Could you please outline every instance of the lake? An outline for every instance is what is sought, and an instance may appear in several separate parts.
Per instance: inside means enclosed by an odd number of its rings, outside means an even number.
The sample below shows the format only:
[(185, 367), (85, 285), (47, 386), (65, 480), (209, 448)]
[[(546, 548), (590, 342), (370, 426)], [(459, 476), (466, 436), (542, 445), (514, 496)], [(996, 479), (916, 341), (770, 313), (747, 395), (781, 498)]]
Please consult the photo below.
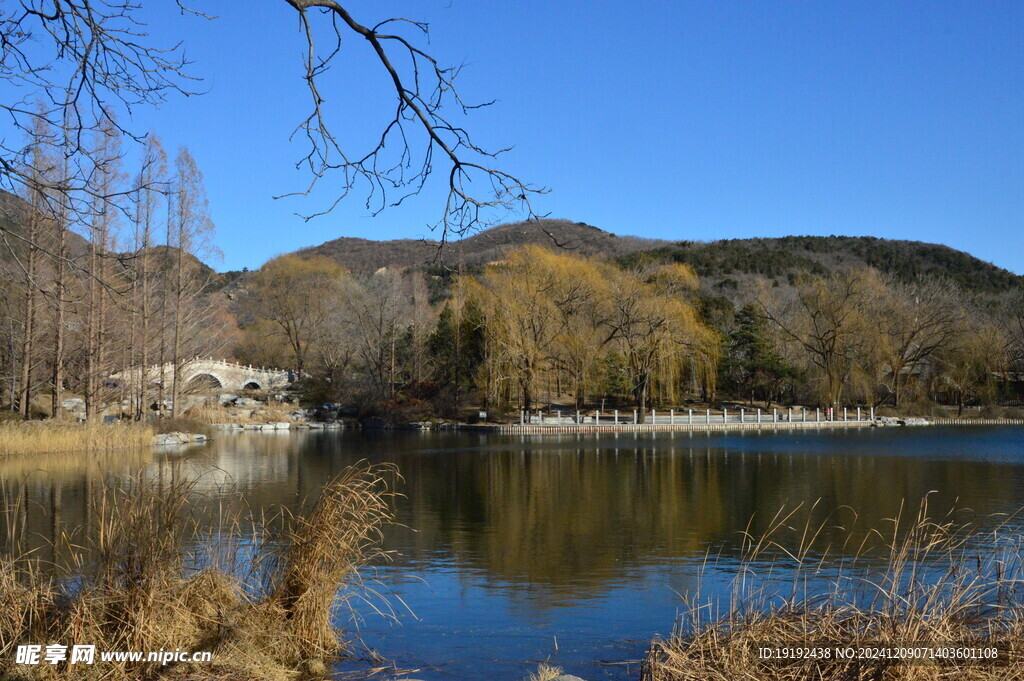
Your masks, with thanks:
[[(338, 471), (361, 459), (397, 463), (403, 477), (396, 503), (398, 524), (386, 531), (385, 546), (394, 559), (376, 568), (377, 589), (385, 594), (397, 622), (361, 607), (360, 635), (365, 645), (418, 679), (523, 679), (543, 660), (587, 679), (634, 679), (648, 640), (672, 630), (686, 594), (724, 594), (736, 568), (744, 531), (761, 533), (779, 509), (803, 504), (815, 517), (845, 524), (856, 510), (860, 527), (876, 525), (900, 512), (901, 503), (913, 512), (925, 494), (936, 513), (959, 507), (959, 516), (989, 527), (1024, 505), (1024, 427), (998, 427), (852, 429), (791, 432), (679, 433), (505, 436), (485, 433), (317, 431), (222, 435), (209, 445), (166, 456), (132, 453), (96, 464), (72, 456), (1, 462), (0, 475), (8, 494), (24, 495), (23, 518), (46, 552), (44, 539), (88, 519), (87, 495), (100, 478), (144, 471), (145, 476), (196, 476), (195, 509), (212, 525), (220, 503), (238, 505), (236, 488), (253, 508), (299, 507)], [(340, 670), (360, 668), (351, 661)]]

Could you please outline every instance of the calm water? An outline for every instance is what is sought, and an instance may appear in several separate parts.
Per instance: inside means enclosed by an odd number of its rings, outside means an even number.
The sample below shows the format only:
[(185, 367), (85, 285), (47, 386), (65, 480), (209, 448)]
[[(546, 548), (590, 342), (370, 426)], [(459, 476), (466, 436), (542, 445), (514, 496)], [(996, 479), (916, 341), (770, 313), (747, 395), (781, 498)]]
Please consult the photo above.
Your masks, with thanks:
[(101, 476), (143, 471), (150, 476), (198, 475), (195, 507), (212, 522), (229, 485), (240, 487), (253, 507), (298, 506), (339, 470), (360, 459), (396, 462), (405, 478), (397, 504), (399, 525), (387, 531), (386, 547), (395, 559), (376, 573), (398, 614), (397, 625), (365, 608), (360, 631), (366, 644), (419, 679), (522, 679), (545, 659), (589, 680), (636, 678), (636, 664), (651, 636), (671, 632), (684, 594), (695, 593), (706, 554), (717, 557), (700, 584), (707, 593), (721, 593), (734, 572), (743, 529), (759, 532), (782, 505), (818, 503), (818, 513), (850, 518), (846, 506), (858, 511), (861, 524), (872, 525), (897, 513), (904, 498), (913, 507), (928, 492), (932, 509), (959, 508), (984, 526), (1024, 505), (1024, 428), (967, 428), (875, 429), (782, 433), (508, 436), (444, 433), (300, 433), (223, 436), (210, 445), (167, 459), (137, 454), (99, 466), (68, 458), (0, 463), (0, 479), (24, 497), (24, 519), (43, 538), (89, 519), (86, 497)]

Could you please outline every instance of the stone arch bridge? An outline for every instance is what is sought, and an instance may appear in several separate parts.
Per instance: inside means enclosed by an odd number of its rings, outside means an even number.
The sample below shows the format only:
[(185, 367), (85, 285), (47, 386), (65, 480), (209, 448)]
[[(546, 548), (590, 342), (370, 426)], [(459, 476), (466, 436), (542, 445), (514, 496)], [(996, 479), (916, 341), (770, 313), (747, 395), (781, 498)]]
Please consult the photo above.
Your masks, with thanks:
[[(280, 389), (297, 379), (297, 374), (291, 371), (278, 369), (255, 367), (213, 359), (194, 358), (185, 362), (182, 366), (179, 379), (184, 387), (183, 392), (201, 392)], [(144, 369), (139, 367), (112, 374), (111, 380), (140, 386), (143, 375), (147, 386), (164, 386), (169, 387), (173, 376), (173, 363), (166, 363), (162, 365), (154, 365)]]

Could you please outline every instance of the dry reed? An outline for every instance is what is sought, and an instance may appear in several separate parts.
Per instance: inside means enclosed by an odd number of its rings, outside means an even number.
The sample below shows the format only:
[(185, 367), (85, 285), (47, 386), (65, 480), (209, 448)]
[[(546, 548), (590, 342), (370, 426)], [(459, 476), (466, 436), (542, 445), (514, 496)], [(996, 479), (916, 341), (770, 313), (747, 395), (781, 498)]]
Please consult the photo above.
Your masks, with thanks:
[(209, 425), (222, 423), (253, 424), (261, 424), (279, 422), (295, 422), (291, 414), (296, 408), (290, 405), (275, 405), (261, 404), (259, 408), (226, 407), (209, 405), (198, 405), (189, 408), (182, 413), (186, 418)]
[[(337, 593), (359, 588), (358, 569), (377, 555), (382, 526), (390, 521), (391, 482), (397, 475), (392, 467), (361, 463), (351, 467), (326, 486), (310, 512), (303, 516), (278, 516), (289, 521), (284, 535), (275, 535), (239, 515), (227, 516), (215, 536), (204, 535), (192, 510), (196, 500), (195, 482), (177, 478), (168, 483), (132, 480), (106, 481), (90, 501), (90, 523), (59, 539), (72, 559), (65, 565), (42, 565), (33, 556), (19, 553), (24, 528), (17, 528), (18, 501), (4, 504), (12, 557), (0, 563), (0, 679), (12, 674), (28, 680), (66, 678), (81, 681), (168, 677), (198, 679), (287, 679), (326, 674), (328, 660), (343, 650), (341, 634), (332, 624)], [(171, 664), (140, 662), (14, 666), (16, 645), (48, 643), (95, 644), (98, 651), (211, 650), (213, 664)]]
[[(836, 527), (834, 518), (818, 523), (793, 524), (798, 509), (780, 511), (762, 537), (746, 536), (741, 564), (732, 583), (728, 604), (716, 599), (701, 602), (699, 595), (689, 598), (676, 631), (670, 639), (653, 641), (645, 663), (642, 681), (794, 681), (808, 679), (824, 681), (925, 681), (954, 679), (1010, 681), (1024, 679), (1024, 547), (1020, 528), (1013, 519), (1004, 519), (996, 530), (983, 531), (950, 513), (938, 520), (929, 517), (926, 498), (911, 519), (898, 514), (884, 531), (858, 531), (855, 516), (846, 524)], [(943, 659), (906, 661), (893, 657), (846, 659), (836, 656), (835, 650), (888, 650), (931, 648), (966, 646), (999, 647), (999, 663)], [(761, 648), (804, 651), (802, 659), (762, 660)], [(841, 543), (825, 545), (824, 537), (837, 530)]]
[(151, 445), (153, 433), (149, 427), (136, 424), (63, 424), (50, 421), (36, 422), (15, 422), (0, 425), (0, 458), (43, 453), (104, 452)]

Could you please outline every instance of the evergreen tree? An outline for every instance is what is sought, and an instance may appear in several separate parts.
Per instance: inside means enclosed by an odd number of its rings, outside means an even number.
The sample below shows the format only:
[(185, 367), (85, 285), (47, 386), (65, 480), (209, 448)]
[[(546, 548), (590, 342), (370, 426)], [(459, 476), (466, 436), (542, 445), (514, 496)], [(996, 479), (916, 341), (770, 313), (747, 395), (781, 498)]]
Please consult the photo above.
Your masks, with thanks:
[(735, 329), (731, 335), (727, 355), (722, 367), (724, 382), (739, 395), (748, 396), (752, 404), (756, 399), (762, 399), (769, 405), (779, 399), (787, 383), (795, 377), (795, 371), (783, 361), (771, 336), (768, 323), (754, 304), (747, 304), (736, 314)]

